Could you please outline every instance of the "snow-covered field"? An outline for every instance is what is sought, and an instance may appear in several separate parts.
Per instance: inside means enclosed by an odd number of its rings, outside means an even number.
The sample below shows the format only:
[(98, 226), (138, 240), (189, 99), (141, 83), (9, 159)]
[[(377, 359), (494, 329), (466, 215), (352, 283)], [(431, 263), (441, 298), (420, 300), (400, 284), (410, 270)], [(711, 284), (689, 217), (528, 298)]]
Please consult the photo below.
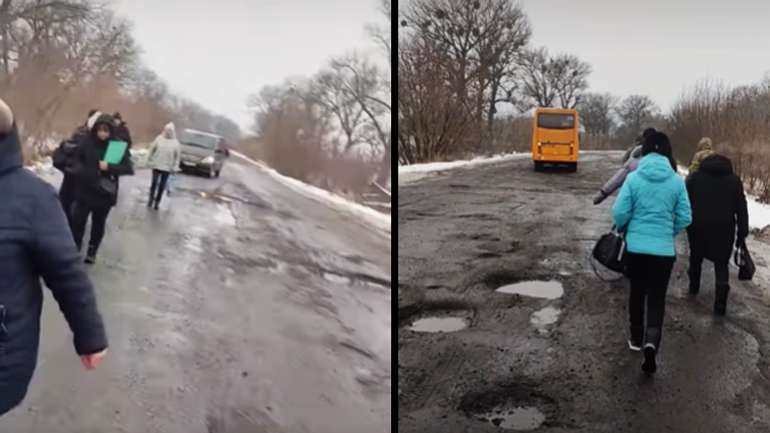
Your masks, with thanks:
[(356, 216), (378, 229), (390, 235), (391, 231), (391, 217), (368, 207), (346, 199), (342, 197), (311, 185), (306, 184), (298, 180), (282, 175), (262, 162), (251, 159), (246, 156), (235, 151), (231, 150), (232, 154), (254, 165), (288, 187), (304, 196), (320, 202), (339, 210)]

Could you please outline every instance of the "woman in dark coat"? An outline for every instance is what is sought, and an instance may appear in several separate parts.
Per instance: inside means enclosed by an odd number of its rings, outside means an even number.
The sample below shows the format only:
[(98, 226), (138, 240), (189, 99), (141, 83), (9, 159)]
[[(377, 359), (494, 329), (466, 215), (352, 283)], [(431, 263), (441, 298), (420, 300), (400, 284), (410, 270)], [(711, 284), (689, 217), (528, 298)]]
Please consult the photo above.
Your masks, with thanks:
[(88, 216), (91, 215), (92, 221), (91, 235), (86, 259), (86, 263), (93, 264), (95, 260), (97, 252), (105, 232), (106, 221), (111, 208), (117, 204), (119, 188), (119, 176), (134, 174), (129, 150), (125, 152), (121, 161), (117, 164), (109, 164), (104, 161), (109, 142), (114, 136), (114, 121), (111, 115), (102, 114), (97, 119), (90, 131), (89, 135), (85, 136), (79, 145), (79, 155), (83, 169), (77, 176), (77, 183), (72, 218), (72, 231), (77, 247), (81, 249)]
[(101, 316), (98, 311), (94, 289), (83, 267), (68, 228), (64, 213), (53, 187), (23, 167), (21, 147), (10, 108), (0, 99), (0, 195), (4, 203), (0, 207), (0, 415), (9, 411), (23, 400), (36, 367), (40, 333), (40, 320), (43, 298), (41, 278), (51, 291), (73, 334), (74, 347), (86, 368), (93, 369), (100, 363), (108, 344)]
[(734, 174), (731, 161), (723, 155), (716, 154), (704, 159), (700, 164), (699, 170), (691, 175), (687, 182), (687, 188), (692, 208), (693, 220), (692, 225), (687, 229), (690, 246), (689, 290), (692, 295), (696, 295), (700, 288), (701, 270), (703, 259), (711, 260), (715, 266), (716, 281), (714, 313), (718, 315), (725, 315), (727, 298), (730, 289), (728, 265), (733, 249), (733, 242), (737, 247), (743, 244), (748, 233), (748, 216), (746, 200), (742, 183), (739, 177)]

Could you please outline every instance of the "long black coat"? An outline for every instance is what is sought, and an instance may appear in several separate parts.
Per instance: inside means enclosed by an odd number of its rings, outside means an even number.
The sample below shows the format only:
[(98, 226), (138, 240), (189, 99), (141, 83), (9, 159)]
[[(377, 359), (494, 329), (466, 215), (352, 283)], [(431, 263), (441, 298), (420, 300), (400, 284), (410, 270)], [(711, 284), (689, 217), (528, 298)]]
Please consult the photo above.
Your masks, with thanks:
[[(109, 139), (105, 141), (99, 140), (96, 134), (97, 126), (101, 124), (107, 124), (113, 132), (114, 127), (110, 116), (102, 116), (95, 122), (89, 134), (83, 136), (78, 144), (80, 162), (78, 166), (82, 167), (76, 176), (75, 201), (94, 208), (111, 207), (117, 203), (119, 188), (119, 176), (134, 174), (130, 153), (127, 149), (120, 164), (110, 164), (108, 171), (102, 172), (99, 168), (99, 162), (104, 159), (107, 149)], [(116, 194), (107, 194), (100, 186), (101, 178), (108, 179), (116, 184)]]
[(22, 154), (16, 130), (5, 136), (0, 135), (0, 196), (2, 200), (0, 207), (0, 414), (7, 412), (23, 400), (36, 365), (38, 350), (42, 301), (41, 277), (52, 292), (74, 335), (74, 346), (78, 354), (96, 353), (108, 347), (104, 327), (98, 310), (93, 287), (84, 269), (54, 188), (27, 170), (22, 168)]
[(744, 239), (748, 234), (748, 216), (746, 198), (741, 180), (734, 174), (731, 162), (728, 158), (721, 155), (713, 155), (703, 160), (698, 171), (692, 174), (686, 183), (692, 208), (693, 221), (688, 229), (691, 251), (715, 262), (723, 262), (730, 259), (737, 233), (738, 239)]
[(130, 132), (126, 122), (121, 121), (119, 125), (116, 126), (114, 131), (115, 137), (119, 140), (127, 142), (129, 149), (132, 145), (132, 140)]

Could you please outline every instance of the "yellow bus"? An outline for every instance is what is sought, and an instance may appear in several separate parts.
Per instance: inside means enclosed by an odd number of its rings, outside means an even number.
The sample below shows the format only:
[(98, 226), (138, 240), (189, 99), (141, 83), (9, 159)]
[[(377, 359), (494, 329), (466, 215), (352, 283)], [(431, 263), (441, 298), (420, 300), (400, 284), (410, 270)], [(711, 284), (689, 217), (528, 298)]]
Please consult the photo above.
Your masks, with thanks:
[(578, 115), (576, 109), (540, 108), (536, 108), (533, 118), (532, 155), (535, 170), (540, 171), (548, 164), (560, 164), (567, 165), (570, 171), (575, 172), (577, 168), (580, 145), (579, 144), (580, 139)]

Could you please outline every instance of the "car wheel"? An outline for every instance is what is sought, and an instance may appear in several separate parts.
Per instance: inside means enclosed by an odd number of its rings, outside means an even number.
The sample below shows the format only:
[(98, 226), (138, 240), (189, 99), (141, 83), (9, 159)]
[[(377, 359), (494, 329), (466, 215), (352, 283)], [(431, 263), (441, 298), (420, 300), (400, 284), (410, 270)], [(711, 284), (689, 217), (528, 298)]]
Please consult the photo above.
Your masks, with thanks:
[(219, 178), (221, 173), (221, 169), (220, 169), (216, 171), (216, 177)]
[(534, 169), (536, 172), (540, 172), (543, 171), (543, 163), (538, 161), (535, 161), (534, 164)]

